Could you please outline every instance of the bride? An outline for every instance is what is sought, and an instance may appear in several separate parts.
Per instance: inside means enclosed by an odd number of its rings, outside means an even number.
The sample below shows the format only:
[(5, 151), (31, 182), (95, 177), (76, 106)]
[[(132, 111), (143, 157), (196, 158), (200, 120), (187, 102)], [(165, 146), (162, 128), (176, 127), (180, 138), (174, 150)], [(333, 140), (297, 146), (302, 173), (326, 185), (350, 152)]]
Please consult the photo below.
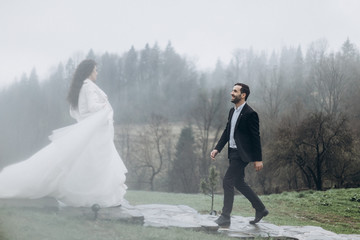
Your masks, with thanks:
[(53, 197), (63, 204), (75, 207), (90, 207), (94, 204), (98, 204), (102, 207), (108, 207), (122, 205), (127, 188), (125, 184), (125, 174), (127, 170), (114, 146), (113, 110), (105, 94), (95, 83), (97, 76), (96, 63), (92, 60), (85, 60), (80, 63), (75, 72), (68, 96), (71, 116), (76, 119), (77, 123), (54, 131), (50, 137), (51, 143), (26, 160), (6, 167), (0, 173), (0, 198), (21, 198), (34, 199), (48, 196)]

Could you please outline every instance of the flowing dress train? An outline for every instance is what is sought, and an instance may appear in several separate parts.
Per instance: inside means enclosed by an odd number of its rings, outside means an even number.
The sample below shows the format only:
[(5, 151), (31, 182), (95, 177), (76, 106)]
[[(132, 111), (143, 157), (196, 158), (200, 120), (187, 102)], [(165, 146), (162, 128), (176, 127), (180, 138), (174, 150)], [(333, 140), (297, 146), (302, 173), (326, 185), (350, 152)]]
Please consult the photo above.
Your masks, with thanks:
[[(95, 203), (103, 207), (116, 206), (122, 204), (126, 192), (125, 177), (127, 170), (116, 149), (114, 143), (113, 111), (104, 93), (93, 83), (86, 79), (79, 95), (79, 110), (72, 110), (72, 114), (78, 121), (77, 123), (54, 131), (50, 137), (51, 143), (26, 160), (6, 167), (0, 173), (0, 198), (24, 198), (33, 199), (48, 196), (54, 197), (65, 205), (77, 207), (90, 207)], [(86, 111), (81, 107), (80, 102), (90, 104), (92, 100), (93, 106)]]

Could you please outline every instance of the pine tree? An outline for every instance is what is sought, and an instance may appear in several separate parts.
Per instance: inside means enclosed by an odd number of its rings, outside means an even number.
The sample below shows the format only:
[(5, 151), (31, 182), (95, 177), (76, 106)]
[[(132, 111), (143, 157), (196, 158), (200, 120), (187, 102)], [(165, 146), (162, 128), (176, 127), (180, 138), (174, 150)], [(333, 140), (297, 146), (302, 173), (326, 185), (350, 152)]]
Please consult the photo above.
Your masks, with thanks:
[(193, 182), (199, 182), (197, 167), (196, 156), (194, 150), (194, 146), (195, 142), (192, 131), (192, 127), (186, 127), (182, 129), (176, 148), (175, 159), (174, 158), (173, 168), (169, 175), (171, 182), (170, 190), (177, 192), (193, 193), (198, 192), (198, 186)]

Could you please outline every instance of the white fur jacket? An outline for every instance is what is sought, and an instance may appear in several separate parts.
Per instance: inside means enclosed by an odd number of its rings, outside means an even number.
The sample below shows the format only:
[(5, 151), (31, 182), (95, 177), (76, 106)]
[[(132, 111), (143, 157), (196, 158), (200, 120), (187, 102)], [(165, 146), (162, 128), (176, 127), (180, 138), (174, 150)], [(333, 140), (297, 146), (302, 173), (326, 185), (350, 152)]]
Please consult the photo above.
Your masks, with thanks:
[(107, 96), (91, 79), (88, 79), (84, 80), (84, 81), (79, 94), (78, 107), (78, 109), (74, 109), (70, 108), (70, 115), (78, 121), (80, 121), (86, 118), (96, 112), (107, 107), (111, 107), (110, 102), (109, 104)]

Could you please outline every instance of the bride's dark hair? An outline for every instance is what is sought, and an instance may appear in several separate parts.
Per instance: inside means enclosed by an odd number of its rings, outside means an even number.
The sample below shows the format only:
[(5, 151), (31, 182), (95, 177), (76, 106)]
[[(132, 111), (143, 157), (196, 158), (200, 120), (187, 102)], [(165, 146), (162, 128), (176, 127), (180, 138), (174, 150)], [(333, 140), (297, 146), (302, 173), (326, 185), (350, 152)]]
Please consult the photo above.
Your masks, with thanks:
[(75, 71), (69, 91), (67, 98), (67, 99), (72, 107), (72, 108), (77, 109), (78, 107), (78, 103), (79, 93), (81, 88), (84, 81), (85, 80), (90, 76), (96, 65), (96, 61), (89, 59), (85, 59), (87, 60), (84, 60), (80, 63)]

